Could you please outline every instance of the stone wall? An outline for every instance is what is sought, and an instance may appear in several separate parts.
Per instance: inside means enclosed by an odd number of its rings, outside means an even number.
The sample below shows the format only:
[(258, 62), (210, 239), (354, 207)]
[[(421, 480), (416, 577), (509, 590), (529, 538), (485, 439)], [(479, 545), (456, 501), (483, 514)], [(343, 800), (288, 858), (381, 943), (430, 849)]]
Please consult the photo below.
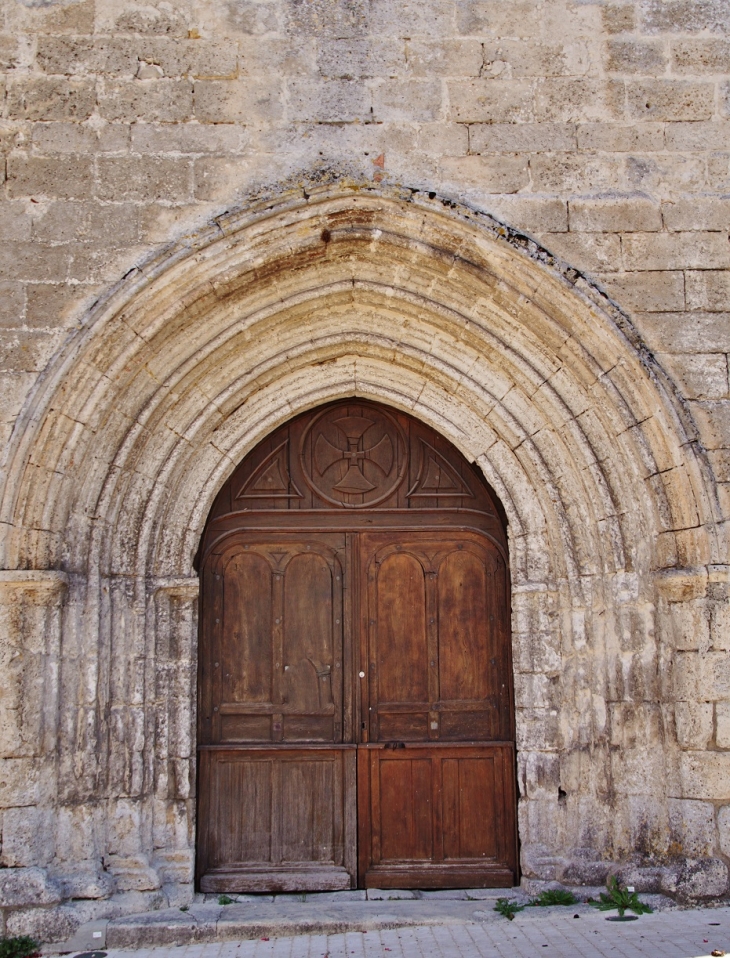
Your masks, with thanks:
[[(189, 893), (194, 829), (193, 708), (196, 588), (191, 563), (206, 509), (226, 475), (260, 436), (309, 404), (357, 391), (420, 414), (482, 465), (510, 514), (516, 648), (523, 868), (527, 878), (601, 882), (610, 867), (635, 868), (633, 882), (690, 896), (725, 893), (730, 845), (730, 704), (727, 551), (721, 540), (730, 507), (730, 242), (730, 8), (724, 0), (648, 0), (620, 3), (549, 0), (299, 0), (126, 3), (122, 0), (3, 0), (0, 15), (2, 198), (0, 205), (0, 404), (7, 451), (1, 595), (4, 684), (0, 905), (9, 929), (57, 935), (87, 917), (184, 900)], [(225, 308), (273, 314), (283, 289), (301, 295), (280, 244), (297, 248), (286, 206), (272, 220), (286, 240), (266, 246), (253, 225), (273, 203), (256, 196), (307, 196), (339, 174), (361, 193), (396, 197), (375, 207), (383, 231), (412, 196), (420, 198), (431, 258), (487, 240), (474, 297), (429, 289), (435, 266), (391, 246), (376, 270), (362, 250), (364, 277), (387, 275), (398, 311), (369, 291), (352, 317), (329, 291), (318, 296), (318, 320), (295, 306), (242, 345), (247, 374), (224, 353), (214, 374), (206, 356), (226, 328)], [(335, 204), (313, 215), (307, 292), (354, 274), (345, 257), (319, 258), (322, 227), (336, 238), (345, 213)], [(251, 244), (260, 246), (258, 266), (282, 257), (273, 292), (244, 293)], [(559, 260), (474, 213), (483, 210), (532, 236)], [(230, 209), (253, 209), (242, 233)], [(403, 244), (421, 243), (418, 227), (407, 223)], [(205, 284), (216, 291), (218, 313), (202, 299)], [(598, 283), (624, 312), (599, 296)]]

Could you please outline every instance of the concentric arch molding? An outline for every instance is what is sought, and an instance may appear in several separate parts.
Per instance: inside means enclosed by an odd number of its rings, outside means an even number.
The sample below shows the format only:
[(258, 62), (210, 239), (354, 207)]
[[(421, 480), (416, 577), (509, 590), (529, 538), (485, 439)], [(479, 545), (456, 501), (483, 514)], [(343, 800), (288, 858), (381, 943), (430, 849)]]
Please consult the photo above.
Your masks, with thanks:
[(189, 576), (200, 533), (215, 494), (240, 459), (266, 434), (297, 413), (332, 399), (358, 395), (407, 410), (442, 432), (482, 469), (508, 510), (516, 583), (725, 562), (713, 478), (697, 441), (692, 420), (672, 382), (641, 341), (625, 314), (584, 277), (527, 238), (484, 214), (430, 194), (335, 182), (264, 198), (225, 215), (136, 268), (91, 309), (83, 325), (53, 358), (23, 410), (9, 448), (2, 511), (5, 567), (53, 568), (64, 562), (72, 570), (142, 576)]

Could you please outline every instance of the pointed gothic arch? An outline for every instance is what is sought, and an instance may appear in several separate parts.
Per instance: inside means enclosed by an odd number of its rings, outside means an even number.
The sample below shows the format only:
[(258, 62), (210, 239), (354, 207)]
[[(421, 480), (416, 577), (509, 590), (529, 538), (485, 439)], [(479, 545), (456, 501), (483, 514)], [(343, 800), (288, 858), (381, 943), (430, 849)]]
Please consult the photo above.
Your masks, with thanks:
[[(50, 363), (21, 414), (7, 453), (1, 562), (28, 602), (53, 601), (59, 681), (42, 744), (18, 766), (20, 774), (58, 783), (47, 821), (103, 821), (105, 826), (84, 826), (81, 852), (58, 846), (59, 867), (91, 867), (104, 855), (120, 886), (148, 890), (189, 883), (192, 867), (194, 745), (193, 702), (197, 582), (192, 565), (208, 511), (219, 489), (248, 451), (291, 416), (328, 401), (354, 396), (384, 402), (431, 425), (481, 468), (509, 514), (523, 871), (539, 877), (581, 873), (582, 863), (619, 860), (633, 850), (639, 833), (659, 855), (669, 844), (668, 800), (693, 796), (663, 707), (673, 697), (659, 664), (672, 658), (675, 602), (708, 603), (707, 585), (728, 560), (712, 476), (681, 398), (620, 310), (579, 275), (532, 242), (482, 214), (420, 194), (333, 185), (264, 200), (222, 217), (133, 271), (97, 305)], [(66, 600), (58, 614), (58, 592), (12, 574), (62, 572)], [(628, 710), (643, 717), (624, 755), (616, 752), (614, 736)], [(652, 729), (663, 722), (664, 749), (655, 748)], [(656, 774), (637, 777), (632, 770), (648, 763)]]

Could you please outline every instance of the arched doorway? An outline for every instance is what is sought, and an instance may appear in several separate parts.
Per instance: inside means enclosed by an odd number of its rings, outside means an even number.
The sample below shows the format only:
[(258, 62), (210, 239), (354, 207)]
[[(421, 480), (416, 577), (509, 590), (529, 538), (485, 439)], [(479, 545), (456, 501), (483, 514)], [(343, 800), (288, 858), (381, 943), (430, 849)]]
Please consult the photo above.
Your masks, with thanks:
[(517, 877), (514, 717), (506, 530), (501, 508), (481, 476), (448, 441), (416, 419), (371, 401), (345, 400), (312, 410), (279, 428), (248, 455), (223, 487), (210, 513), (199, 556), (202, 589), (198, 717), (199, 783), (197, 876), (203, 891), (319, 890), (358, 887), (468, 887), (513, 885)]

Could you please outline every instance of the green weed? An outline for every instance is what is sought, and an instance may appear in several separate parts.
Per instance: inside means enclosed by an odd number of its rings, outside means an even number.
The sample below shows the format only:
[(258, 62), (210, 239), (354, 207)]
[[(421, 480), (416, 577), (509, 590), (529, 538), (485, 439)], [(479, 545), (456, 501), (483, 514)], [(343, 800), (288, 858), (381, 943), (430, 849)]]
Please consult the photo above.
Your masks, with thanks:
[(511, 921), (514, 919), (516, 913), (523, 910), (525, 906), (517, 904), (515, 901), (505, 898), (498, 898), (496, 902), (494, 910), (504, 917)]
[(637, 915), (650, 913), (654, 910), (647, 904), (640, 901), (636, 892), (629, 892), (626, 888), (619, 885), (618, 879), (614, 876), (609, 876), (607, 883), (608, 894), (601, 892), (599, 901), (589, 901), (591, 905), (603, 911), (618, 909), (619, 916), (623, 917), (626, 910), (632, 911)]
[(0, 938), (0, 958), (26, 958), (37, 953), (41, 947), (40, 942), (29, 936), (16, 936), (14, 937), (4, 937)]
[(232, 898), (225, 894), (221, 894), (218, 899), (218, 904), (223, 905), (229, 905), (235, 903), (235, 899)]
[(542, 891), (539, 896), (531, 900), (530, 905), (535, 906), (549, 906), (558, 905), (565, 906), (578, 904), (579, 901), (571, 891), (560, 889), (550, 889)]

